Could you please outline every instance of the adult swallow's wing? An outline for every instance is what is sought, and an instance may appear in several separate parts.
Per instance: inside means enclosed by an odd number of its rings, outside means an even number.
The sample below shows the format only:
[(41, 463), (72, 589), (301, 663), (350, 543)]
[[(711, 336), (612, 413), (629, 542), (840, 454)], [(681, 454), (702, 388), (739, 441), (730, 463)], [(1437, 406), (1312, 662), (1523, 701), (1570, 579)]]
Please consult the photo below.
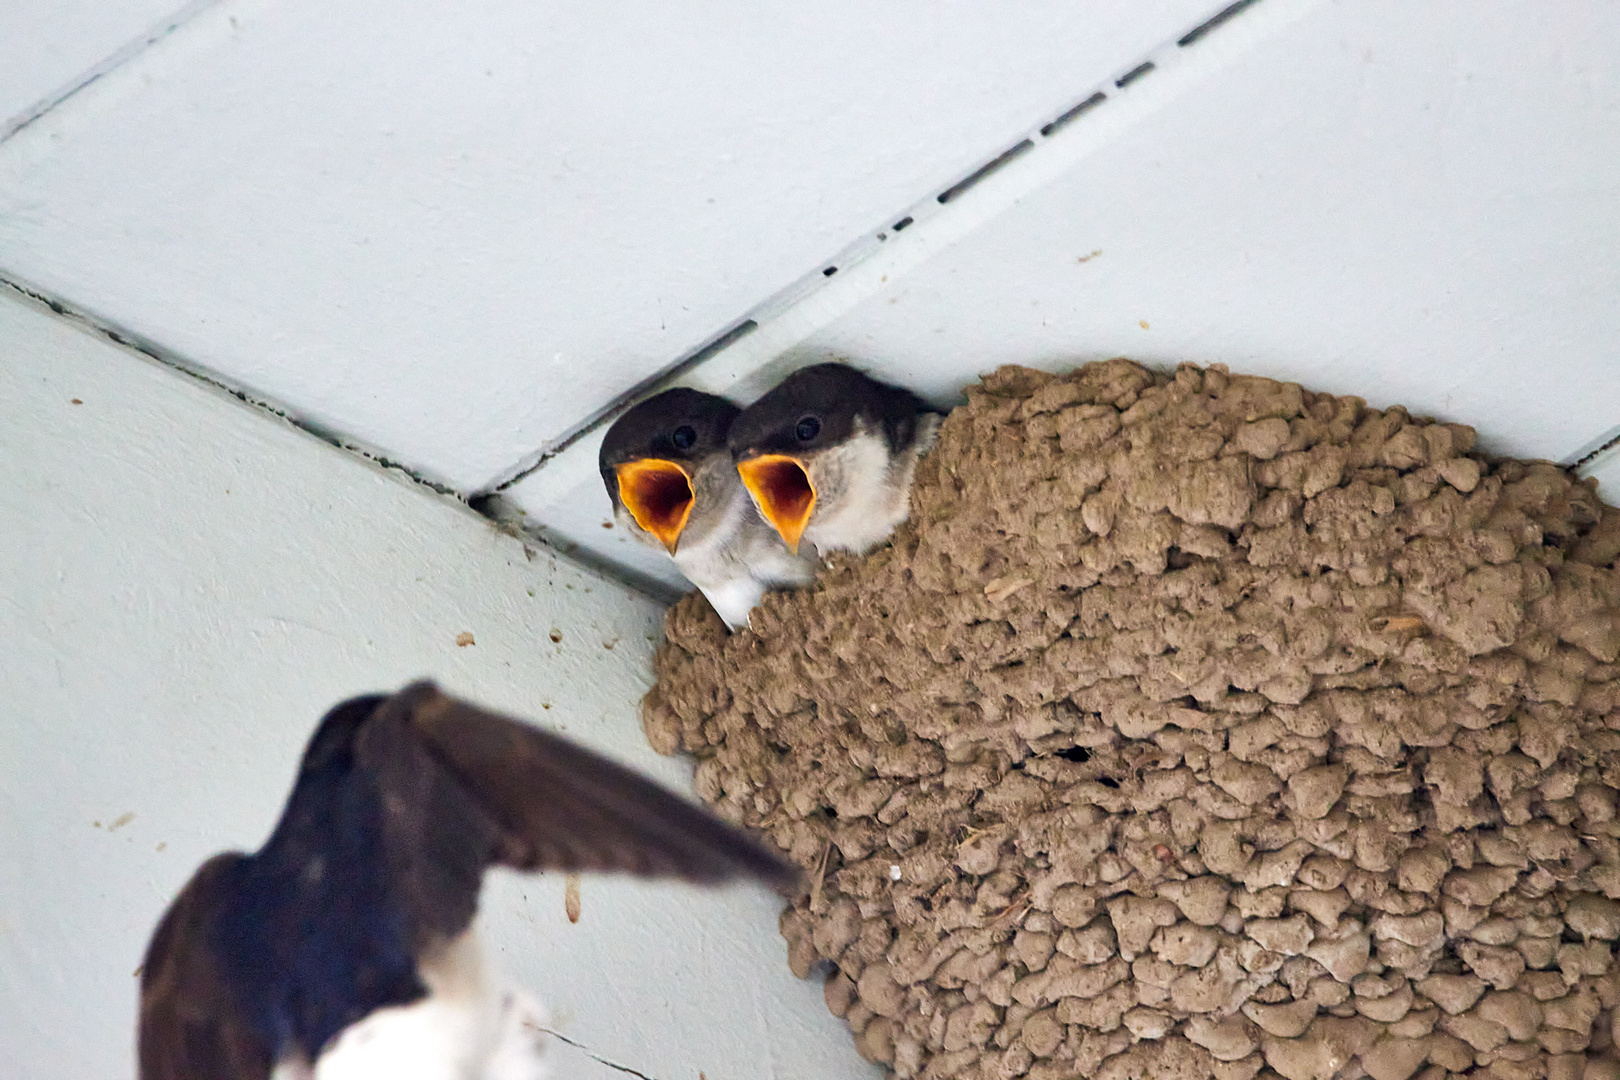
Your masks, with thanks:
[(500, 716), (442, 694), (431, 683), (415, 683), (382, 704), (357, 738), (357, 759), (377, 777), (385, 813), (384, 832), (396, 878), (420, 932), (454, 935), (471, 922), (483, 869), (492, 862), (522, 870), (602, 871), (675, 878), (707, 885), (749, 876), (786, 891), (798, 881), (798, 870), (747, 835), (655, 783), (599, 755), (525, 723)]

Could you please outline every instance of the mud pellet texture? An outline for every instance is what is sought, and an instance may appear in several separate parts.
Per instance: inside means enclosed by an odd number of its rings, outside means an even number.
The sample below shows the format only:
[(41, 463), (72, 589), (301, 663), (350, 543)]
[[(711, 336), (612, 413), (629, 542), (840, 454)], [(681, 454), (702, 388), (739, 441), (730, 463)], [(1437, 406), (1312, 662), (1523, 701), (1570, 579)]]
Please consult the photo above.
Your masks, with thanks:
[(885, 550), (833, 567), (814, 589), (769, 597), (752, 631), (730, 636), (699, 597), (672, 608), (642, 722), (656, 749), (696, 756), (699, 793), (727, 818), (764, 831), (808, 871), (811, 887), (780, 920), (792, 969), (826, 979), (827, 1006), (850, 1025), (859, 1051), (900, 1078), (1435, 1080), (1454, 1075), (1555, 1080), (1620, 1078), (1614, 1055), (1620, 928), (1620, 515), (1557, 466), (1482, 457), (1471, 430), (1214, 367), (1159, 374), (1118, 359), (1059, 376), (1004, 367), (970, 390), (919, 471), (911, 518)]

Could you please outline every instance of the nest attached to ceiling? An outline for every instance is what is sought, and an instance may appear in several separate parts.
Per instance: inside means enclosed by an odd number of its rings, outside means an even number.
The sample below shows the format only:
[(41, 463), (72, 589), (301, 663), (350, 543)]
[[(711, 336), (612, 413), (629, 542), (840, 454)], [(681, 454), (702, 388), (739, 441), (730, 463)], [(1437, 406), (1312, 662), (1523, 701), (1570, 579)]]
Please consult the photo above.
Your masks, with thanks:
[(1006, 367), (969, 390), (919, 469), (911, 517), (884, 550), (833, 566), (813, 589), (769, 596), (751, 631), (730, 635), (696, 595), (671, 610), (642, 720), (655, 749), (696, 755), (698, 792), (725, 817), (765, 832), (809, 872), (813, 887), (781, 917), (793, 971), (825, 970), (827, 1005), (850, 1024), (860, 1053), (900, 1077), (1192, 1079), (1481, 1076), (1567, 1080), (1620, 1077), (1611, 1025), (1620, 993), (1613, 949), (1620, 932), (1620, 515), (1560, 467), (1473, 454), (1474, 431), (1211, 366), (1160, 374), (1119, 359), (1057, 375)]

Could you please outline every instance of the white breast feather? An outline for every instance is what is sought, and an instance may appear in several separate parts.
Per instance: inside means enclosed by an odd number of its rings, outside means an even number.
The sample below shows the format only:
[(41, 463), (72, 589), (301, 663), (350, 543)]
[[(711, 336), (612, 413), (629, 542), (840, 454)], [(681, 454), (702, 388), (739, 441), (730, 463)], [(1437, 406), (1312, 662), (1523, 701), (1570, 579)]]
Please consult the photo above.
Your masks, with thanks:
[[(314, 1065), (313, 1080), (545, 1080), (543, 1028), (545, 1012), (524, 991), (500, 987), (490, 977), (473, 933), (469, 930), (418, 969), (430, 992), (424, 1001), (382, 1009), (344, 1030)], [(286, 1080), (300, 1075), (291, 1071)]]
[(749, 613), (768, 589), (800, 587), (814, 581), (815, 567), (810, 557), (793, 555), (772, 528), (759, 517), (748, 494), (740, 482), (735, 485), (720, 521), (702, 534), (683, 538), (674, 559), (684, 575), (705, 594), (713, 608), (734, 629), (747, 625)]

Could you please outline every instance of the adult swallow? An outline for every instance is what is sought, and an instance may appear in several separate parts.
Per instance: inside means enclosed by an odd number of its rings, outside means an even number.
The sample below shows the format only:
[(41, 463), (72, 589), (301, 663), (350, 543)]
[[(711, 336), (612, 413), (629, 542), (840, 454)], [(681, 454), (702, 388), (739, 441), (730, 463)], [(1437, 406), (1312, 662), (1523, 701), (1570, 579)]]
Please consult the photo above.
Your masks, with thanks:
[(742, 412), (731, 425), (728, 441), (740, 478), (759, 511), (793, 552), (805, 541), (822, 553), (844, 549), (861, 555), (886, 540), (909, 513), (909, 494), (918, 460), (933, 443), (941, 417), (928, 403), (907, 389), (882, 383), (845, 364), (825, 363), (798, 370)]
[(734, 467), (725, 439), (740, 410), (727, 399), (687, 388), (675, 388), (641, 402), (622, 415), (607, 431), (599, 456), (599, 468), (620, 525), (643, 542), (665, 548), (683, 574), (702, 591), (718, 614), (734, 629), (747, 625), (749, 613), (768, 589), (800, 587), (815, 580), (815, 562), (792, 551), (769, 525), (759, 519)]
[(270, 840), (255, 854), (223, 853), (205, 862), (163, 915), (148, 946), (142, 974), (138, 1040), (139, 1080), (359, 1080), (536, 1080), (544, 1076), (539, 1007), (524, 993), (498, 985), (484, 966), (471, 928), (485, 869), (496, 864), (523, 870), (616, 871), (709, 884), (749, 876), (786, 889), (798, 872), (755, 841), (648, 780), (561, 738), (444, 695), (426, 681), (389, 696), (357, 697), (326, 714), (307, 746), (293, 790)]

